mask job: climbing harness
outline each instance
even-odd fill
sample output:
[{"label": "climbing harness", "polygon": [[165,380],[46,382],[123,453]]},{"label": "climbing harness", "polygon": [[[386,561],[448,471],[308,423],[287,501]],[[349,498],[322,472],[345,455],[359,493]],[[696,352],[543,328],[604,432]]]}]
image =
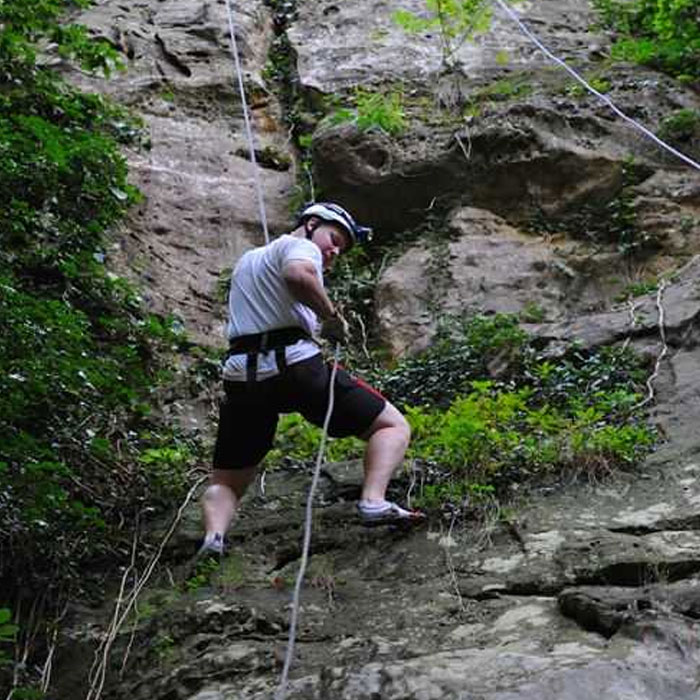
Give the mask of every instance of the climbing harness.
[{"label": "climbing harness", "polygon": [[492,0],[507,16],[515,22],[520,29],[539,49],[545,56],[565,70],[587,90],[606,104],[614,113],[652,140],[658,145],[697,170],[700,170],[700,164],[678,150],[658,137],[654,133],[618,108],[611,99],[594,88],[578,73],[564,61],[553,54],[523,22],[511,7],[503,0]]},{"label": "climbing harness", "polygon": [[230,339],[227,357],[236,354],[246,354],[246,380],[249,384],[255,382],[257,374],[258,355],[274,351],[278,372],[282,372],[287,368],[285,348],[303,339],[311,340],[311,336],[305,331],[299,327],[287,327],[260,333],[241,336]]},{"label": "climbing harness", "polygon": [[[301,587],[307,566],[311,539],[312,511],[314,493],[320,477],[320,472],[328,434],[328,428],[334,405],[334,386],[339,362],[340,344],[336,342],[332,370],[330,376],[328,405],[322,429],[322,435],[312,479],[307,498],[302,555],[292,601],[289,636],[281,679],[274,700],[284,700],[289,672],[293,656],[300,603]],[[230,0],[226,0],[232,52],[241,99],[243,113],[261,219],[266,244],[270,243],[263,195],[256,163],[252,129],[250,124],[241,68],[235,36],[235,31]],[[256,334],[258,338],[251,340],[249,336],[232,340],[232,347],[241,342],[245,344],[249,342],[252,349],[242,351],[248,353],[247,374],[247,381],[255,380],[250,367],[256,367],[258,354],[265,348],[274,349],[279,369],[280,355],[284,365],[284,345],[280,353],[277,347],[273,347],[273,342],[280,339],[271,338],[277,331],[263,334]],[[286,332],[291,329],[281,329]]]}]

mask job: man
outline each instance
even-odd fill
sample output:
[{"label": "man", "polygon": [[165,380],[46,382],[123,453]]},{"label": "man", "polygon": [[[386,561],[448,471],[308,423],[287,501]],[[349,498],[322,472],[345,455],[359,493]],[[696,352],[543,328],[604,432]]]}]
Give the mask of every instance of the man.
[{"label": "man", "polygon": [[[338,343],[346,340],[347,326],[325,291],[322,271],[331,267],[336,257],[369,237],[371,230],[358,225],[347,211],[334,203],[316,203],[302,211],[296,230],[243,255],[233,272],[229,300],[229,327],[230,353],[223,370],[225,398],[221,406],[211,480],[202,501],[206,533],[199,553],[222,554],[225,534],[258,467],[272,445],[279,413],[298,412],[315,425],[322,426],[327,409],[331,368],[323,361],[319,348],[312,338],[321,319],[321,335]],[[362,522],[369,525],[424,517],[385,500],[385,493],[393,472],[402,461],[410,438],[410,428],[401,413],[377,392],[339,368],[336,376],[334,406],[328,433],[335,437],[354,435],[367,441],[364,459],[364,481],[357,512]]]}]

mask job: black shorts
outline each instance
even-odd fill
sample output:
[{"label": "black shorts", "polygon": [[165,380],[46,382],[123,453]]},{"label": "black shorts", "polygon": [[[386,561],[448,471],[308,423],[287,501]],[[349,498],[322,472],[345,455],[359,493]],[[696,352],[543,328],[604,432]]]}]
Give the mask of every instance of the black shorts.
[{"label": "black shorts", "polygon": [[[214,469],[236,469],[257,465],[272,447],[278,419],[280,413],[298,412],[315,425],[322,427],[328,407],[331,366],[323,362],[322,355],[318,354],[308,359],[291,365],[282,373],[271,378],[253,383],[224,381],[225,397],[221,402],[218,430],[213,462]],[[360,436],[367,431],[386,404],[385,397],[340,367],[336,375],[334,394],[334,408],[329,425],[329,435],[333,437]]]}]

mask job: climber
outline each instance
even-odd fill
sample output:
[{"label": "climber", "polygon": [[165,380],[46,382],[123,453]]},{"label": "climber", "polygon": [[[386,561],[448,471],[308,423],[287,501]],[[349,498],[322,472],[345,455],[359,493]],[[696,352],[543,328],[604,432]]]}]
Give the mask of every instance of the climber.
[{"label": "climber", "polygon": [[[211,480],[202,500],[205,534],[199,553],[223,554],[225,535],[248,485],[254,480],[257,467],[272,446],[279,413],[298,412],[315,425],[322,426],[328,404],[331,367],[324,362],[313,337],[321,317],[321,336],[334,342],[345,343],[349,327],[328,296],[323,286],[323,270],[331,267],[337,255],[367,240],[372,230],[358,225],[347,211],[334,203],[317,203],[304,208],[293,231],[245,254],[236,265],[231,281],[228,331],[230,346],[223,372],[225,396],[221,404]],[[363,486],[357,512],[361,523],[368,525],[423,519],[424,515],[385,500],[385,493],[394,470],[401,463],[410,439],[410,428],[401,413],[375,390],[339,367],[336,375],[334,405],[328,433],[336,438],[353,435],[366,440]]]}]

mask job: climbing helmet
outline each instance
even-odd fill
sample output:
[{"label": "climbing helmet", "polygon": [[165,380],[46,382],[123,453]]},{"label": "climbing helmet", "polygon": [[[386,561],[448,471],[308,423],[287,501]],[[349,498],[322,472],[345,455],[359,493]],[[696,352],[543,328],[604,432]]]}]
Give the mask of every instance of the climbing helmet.
[{"label": "climbing helmet", "polygon": [[308,205],[301,212],[299,216],[299,221],[302,222],[308,218],[314,216],[326,221],[337,223],[349,234],[351,241],[351,245],[358,243],[365,243],[372,239],[372,228],[362,226],[356,223],[354,219],[348,211],[339,205],[331,202],[320,202]]}]

